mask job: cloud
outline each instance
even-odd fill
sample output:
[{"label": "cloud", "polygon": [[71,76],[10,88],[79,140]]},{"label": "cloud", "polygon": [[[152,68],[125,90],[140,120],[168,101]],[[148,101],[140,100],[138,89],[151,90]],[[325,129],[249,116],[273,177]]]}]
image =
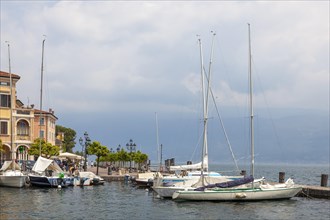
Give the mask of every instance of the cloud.
[{"label": "cloud", "polygon": [[18,96],[25,104],[34,103],[37,108],[39,101],[41,57],[41,44],[43,35],[47,35],[45,46],[45,107],[55,109],[60,119],[67,118],[69,112],[75,112],[79,115],[115,114],[124,118],[121,113],[136,115],[146,113],[160,112],[171,114],[195,114],[200,98],[200,68],[199,51],[196,34],[200,35],[203,43],[205,68],[208,68],[211,40],[211,30],[217,32],[212,70],[212,89],[221,107],[246,106],[248,97],[247,74],[247,59],[248,43],[247,22],[251,23],[253,66],[256,105],[263,107],[290,109],[305,108],[317,111],[329,111],[329,1],[275,2],[234,2],[212,1],[208,2],[190,1],[186,2],[166,1],[131,1],[127,2],[109,1],[77,1],[23,2],[1,1],[1,70],[8,71],[8,61],[7,46],[4,41],[9,39],[11,48],[12,71],[21,76],[18,86]]}]

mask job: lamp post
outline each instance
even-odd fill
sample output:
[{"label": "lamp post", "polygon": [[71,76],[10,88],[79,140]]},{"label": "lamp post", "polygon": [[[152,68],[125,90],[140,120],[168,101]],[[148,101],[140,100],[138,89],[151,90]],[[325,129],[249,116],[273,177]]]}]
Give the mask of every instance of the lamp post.
[{"label": "lamp post", "polygon": [[80,136],[79,142],[82,147],[83,152],[84,156],[84,163],[83,167],[84,171],[87,171],[87,165],[86,167],[87,159],[87,148],[89,144],[90,146],[91,141],[89,137],[87,132],[85,132],[84,135],[84,139],[81,137]]},{"label": "lamp post", "polygon": [[132,152],[135,152],[136,148],[136,144],[132,142],[134,141],[131,139],[130,139],[129,143],[126,144],[126,146],[130,153],[130,165],[129,172],[131,172],[131,164],[132,160],[131,155],[132,157]]}]

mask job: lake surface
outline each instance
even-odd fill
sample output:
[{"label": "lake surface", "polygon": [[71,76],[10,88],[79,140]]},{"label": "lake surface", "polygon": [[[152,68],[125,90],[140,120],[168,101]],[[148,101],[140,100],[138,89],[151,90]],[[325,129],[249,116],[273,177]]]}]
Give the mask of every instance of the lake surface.
[{"label": "lake surface", "polygon": [[[102,186],[74,187],[59,189],[55,189],[27,187],[19,189],[13,188],[0,188],[0,219],[330,219],[330,200],[320,199],[311,199],[295,197],[289,200],[249,202],[178,202],[167,199],[159,199],[152,191],[136,188],[127,183],[121,182],[109,182]],[[320,174],[324,171],[329,171],[329,168],[316,166],[312,169],[301,167],[290,167],[284,170],[289,178],[292,171],[299,172],[295,181],[313,176],[313,178],[307,178],[311,183],[314,177],[319,186]],[[273,179],[278,180],[278,166],[269,166],[267,172],[275,174]],[[310,173],[308,175],[302,176],[302,173]]]}]

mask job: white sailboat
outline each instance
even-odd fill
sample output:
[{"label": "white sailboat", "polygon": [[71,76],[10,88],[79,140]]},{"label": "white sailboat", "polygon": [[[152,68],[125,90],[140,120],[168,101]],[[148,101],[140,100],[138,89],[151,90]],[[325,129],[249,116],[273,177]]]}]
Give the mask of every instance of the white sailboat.
[{"label": "white sailboat", "polygon": [[[208,76],[206,76],[204,68],[202,46],[200,37],[198,40],[200,49],[201,73],[203,104],[203,137],[202,158],[201,162],[193,164],[186,165],[170,166],[170,171],[185,171],[186,175],[178,176],[167,176],[163,177],[159,172],[154,181],[153,190],[161,197],[165,198],[173,196],[173,193],[179,190],[191,191],[196,189],[198,183],[201,179],[204,184],[213,184],[217,183],[230,181],[236,179],[241,178],[241,176],[223,176],[219,173],[215,172],[208,172],[208,139],[207,135],[208,113],[208,106],[209,98],[211,91],[210,83],[211,73],[211,69],[213,50],[213,45],[215,34],[213,31],[212,47],[210,63]],[[194,171],[189,171],[187,170],[196,170]]]},{"label": "white sailboat", "polygon": [[[0,170],[0,186],[15,187],[21,188],[25,185],[26,179],[27,176],[21,172],[21,169],[17,163],[15,162],[13,154],[12,155],[12,160],[10,161],[6,161],[3,165]],[[9,67],[10,89],[10,97],[11,101],[10,108],[10,138],[11,138],[10,143],[12,150],[13,148],[13,142],[14,144],[13,135],[13,108],[14,102],[13,104],[12,83],[11,65],[10,60],[10,46],[8,42],[8,47]]]},{"label": "white sailboat", "polygon": [[212,186],[203,184],[205,186],[192,190],[182,190],[174,192],[172,198],[175,200],[193,200],[220,201],[247,200],[245,201],[262,200],[287,199],[291,198],[303,189],[301,186],[295,185],[292,179],[288,179],[284,184],[279,184],[271,185],[263,182],[259,185],[254,184],[253,180],[254,176],[254,150],[253,117],[254,117],[253,110],[253,97],[252,82],[251,59],[251,51],[250,28],[250,24],[248,24],[249,44],[249,70],[250,92],[250,115],[251,155],[251,185],[242,184],[238,186],[227,188],[218,184],[213,184]]},{"label": "white sailboat", "polygon": [[[64,172],[58,165],[55,161],[42,157],[41,144],[42,146],[41,126],[41,122],[40,122],[39,141],[40,141],[39,146],[39,156],[37,160],[32,169],[32,172],[28,174],[29,180],[31,185],[35,186],[50,187],[59,187],[68,186],[69,182],[64,176]],[[44,51],[45,39],[43,39],[42,44],[42,52],[41,73],[41,77],[40,100],[40,121],[42,117],[42,104],[43,98],[42,100],[43,82],[43,73]]]},{"label": "white sailboat", "polygon": [[5,161],[3,165],[0,170],[0,186],[11,187],[15,187],[20,188],[25,186],[27,176],[21,172],[21,170],[20,166],[16,163],[12,161]]}]

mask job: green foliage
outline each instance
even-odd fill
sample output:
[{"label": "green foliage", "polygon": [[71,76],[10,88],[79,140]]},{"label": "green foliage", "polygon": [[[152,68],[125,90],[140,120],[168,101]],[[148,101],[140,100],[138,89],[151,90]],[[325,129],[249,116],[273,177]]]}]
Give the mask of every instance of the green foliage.
[{"label": "green foliage", "polygon": [[148,159],[148,155],[144,154],[139,151],[137,151],[134,156],[133,161],[140,164],[146,162]]},{"label": "green foliage", "polygon": [[72,151],[75,146],[76,142],[75,141],[76,137],[76,133],[73,129],[64,127],[59,125],[56,125],[56,136],[61,132],[65,133],[64,134],[64,140],[62,140],[63,145],[62,148],[63,152],[74,152]]},{"label": "green foliage", "polygon": [[42,139],[40,144],[40,139],[38,138],[34,140],[34,143],[33,143],[28,151],[28,154],[31,155],[39,156],[40,154],[40,145],[41,147],[41,155],[47,158],[49,158],[52,156],[58,156],[60,151],[60,147],[52,145],[53,144],[47,143]]},{"label": "green foliage", "polygon": [[4,149],[2,144],[2,140],[0,138],[0,152],[4,152]]},{"label": "green foliage", "polygon": [[110,152],[106,146],[102,146],[100,143],[100,142],[95,141],[87,147],[87,153],[91,155],[95,155],[97,158],[97,168],[96,175],[98,175],[98,171],[100,159],[101,156],[107,156],[109,153]]},{"label": "green foliage", "polygon": [[106,156],[102,157],[101,161],[107,161],[112,163],[115,162],[119,162],[119,167],[124,166],[125,162],[133,161],[138,164],[140,170],[141,164],[146,163],[148,159],[148,155],[141,152],[142,151],[132,152],[127,152],[123,149],[119,150],[121,151],[115,152],[109,152]]},{"label": "green foliage", "polygon": [[88,154],[97,156],[98,158],[102,156],[106,156],[109,152],[108,148],[106,146],[102,146],[100,143],[100,142],[95,141],[87,147],[87,150]]}]

